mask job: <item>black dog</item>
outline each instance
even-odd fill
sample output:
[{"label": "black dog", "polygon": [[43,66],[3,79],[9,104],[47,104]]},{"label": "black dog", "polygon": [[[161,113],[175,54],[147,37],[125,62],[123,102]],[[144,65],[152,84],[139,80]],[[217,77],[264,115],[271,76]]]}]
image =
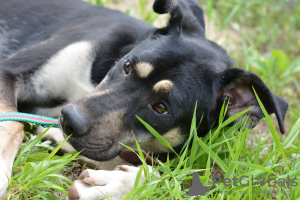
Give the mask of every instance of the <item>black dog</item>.
[{"label": "black dog", "polygon": [[[204,135],[218,120],[219,112],[225,98],[229,99],[227,117],[251,107],[249,127],[257,123],[263,114],[253,93],[252,86],[256,90],[268,112],[276,114],[281,132],[284,132],[283,120],[288,106],[286,102],[269,91],[260,78],[250,72],[232,67],[233,62],[224,49],[213,42],[206,39],[203,12],[196,0],[156,0],[153,7],[156,13],[170,13],[169,25],[159,30],[144,22],[132,18],[120,12],[90,5],[77,0],[26,0],[10,0],[0,2],[0,113],[23,111],[60,118],[62,129],[66,135],[73,134],[69,141],[73,147],[87,157],[95,160],[111,162],[110,167],[120,164],[117,156],[124,148],[120,143],[135,147],[134,135],[145,152],[162,153],[169,151],[138,121],[135,114],[147,122],[160,133],[176,150],[180,149],[188,137],[189,129],[195,104],[197,102],[197,119],[203,118],[198,135]],[[120,166],[117,171],[85,171],[80,179],[88,180],[98,186],[102,193],[87,185],[82,181],[76,181],[70,191],[70,198],[91,199],[103,198],[103,193],[107,194],[113,199],[119,199],[131,190],[138,168],[125,166]],[[23,124],[18,122],[0,122],[0,129],[0,171],[0,196],[4,196],[7,186],[7,177],[11,176],[12,163],[23,137]],[[113,180],[127,180],[126,184],[108,184]]]}]

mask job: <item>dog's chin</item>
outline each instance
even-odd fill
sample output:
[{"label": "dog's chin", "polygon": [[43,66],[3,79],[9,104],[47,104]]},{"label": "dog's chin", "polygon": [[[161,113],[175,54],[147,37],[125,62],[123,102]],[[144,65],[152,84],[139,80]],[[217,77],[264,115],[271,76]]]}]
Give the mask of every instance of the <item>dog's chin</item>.
[{"label": "dog's chin", "polygon": [[[76,151],[80,152],[80,154],[88,158],[98,161],[107,161],[112,159],[119,155],[121,149],[120,145],[116,145],[114,144],[105,148],[102,147],[104,146],[98,148],[92,147],[94,148],[88,148],[90,147],[85,145],[77,142],[76,139],[74,140],[71,138],[69,138],[68,141],[73,147]],[[64,137],[67,137],[66,133],[65,135],[64,133]]]},{"label": "dog's chin", "polygon": [[[113,144],[106,147],[102,146],[104,145],[99,145],[99,148],[98,148],[94,146],[92,148],[85,144],[83,138],[72,138],[72,136],[68,139],[68,143],[70,143],[76,151],[80,152],[80,154],[88,158],[98,161],[107,161],[112,159],[119,155],[119,154],[122,149],[122,147],[118,144]],[[61,128],[64,138],[70,137],[62,130],[64,129]]]},{"label": "dog's chin", "polygon": [[112,153],[108,153],[107,151],[101,152],[102,151],[97,152],[93,151],[89,151],[86,149],[81,152],[81,156],[82,155],[93,160],[100,161],[106,161],[111,160],[117,156],[119,155],[120,151],[119,151]]}]

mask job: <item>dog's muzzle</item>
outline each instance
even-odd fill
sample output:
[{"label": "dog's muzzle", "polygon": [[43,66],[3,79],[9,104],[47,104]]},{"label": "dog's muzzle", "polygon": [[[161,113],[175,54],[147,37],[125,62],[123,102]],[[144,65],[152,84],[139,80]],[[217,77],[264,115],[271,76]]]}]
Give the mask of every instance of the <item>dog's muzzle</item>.
[{"label": "dog's muzzle", "polygon": [[76,136],[78,137],[86,135],[89,133],[90,125],[90,123],[88,119],[83,115],[79,112],[76,106],[71,104],[63,108],[61,112],[60,121],[61,126],[65,134],[74,136],[75,138]]}]

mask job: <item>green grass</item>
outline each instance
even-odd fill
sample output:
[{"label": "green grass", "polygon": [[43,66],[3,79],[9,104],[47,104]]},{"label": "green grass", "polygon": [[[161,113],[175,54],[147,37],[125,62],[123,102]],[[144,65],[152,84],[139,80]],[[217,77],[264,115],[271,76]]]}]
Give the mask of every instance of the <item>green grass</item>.
[{"label": "green grass", "polygon": [[[299,133],[300,125],[300,53],[300,5],[296,0],[286,1],[256,0],[249,1],[235,0],[212,0],[206,1],[200,0],[209,21],[214,23],[221,37],[223,31],[237,34],[240,40],[228,40],[236,47],[228,53],[236,60],[236,66],[257,73],[274,93],[284,98],[290,105],[285,122],[287,133],[282,136],[274,125],[274,116],[265,114],[264,121],[268,124],[268,130],[263,129],[256,134],[249,130],[244,128],[246,119],[229,128],[225,126],[238,116],[231,117],[224,122],[223,117],[227,109],[224,105],[219,119],[220,125],[210,132],[203,138],[199,138],[196,134],[196,118],[191,123],[190,137],[180,155],[174,159],[155,167],[155,172],[160,172],[162,177],[158,178],[150,173],[146,164],[140,169],[148,172],[143,184],[136,181],[135,188],[125,199],[194,199],[186,195],[191,182],[191,175],[194,171],[199,173],[199,178],[204,186],[210,186],[210,191],[204,196],[196,199],[289,199],[300,199],[300,137]],[[32,140],[26,142],[20,150],[14,165],[13,174],[6,199],[59,199],[60,197],[55,196],[56,192],[66,194],[71,181],[63,175],[71,169],[67,165],[76,158],[74,153],[61,156],[54,155],[58,148],[51,152],[48,144],[40,142],[40,136]],[[269,176],[278,180],[288,176],[297,178],[298,186],[294,187],[285,185],[281,187],[259,186],[255,184],[248,186],[226,186],[221,182],[212,187],[212,179],[213,175],[220,175],[224,178],[229,178],[246,176],[263,179]],[[90,3],[112,7],[126,7],[127,14],[145,20],[150,23],[155,23],[161,19],[152,11],[147,0],[135,0],[134,7],[130,7],[118,0],[89,0]],[[163,144],[168,145],[146,122],[142,122]]]},{"label": "green grass", "polygon": [[48,142],[41,142],[41,138],[46,132],[46,131],[35,138],[30,132],[24,137],[29,140],[23,144],[14,162],[13,171],[13,175],[9,184],[9,187],[7,195],[4,199],[13,199],[17,200],[22,199],[60,199],[55,196],[54,191],[67,195],[67,189],[72,184],[71,180],[63,175],[64,174],[65,167],[75,160],[79,153],[70,153],[60,156],[55,155],[62,145],[67,139],[66,139],[59,145],[55,148],[51,147]]},{"label": "green grass", "polygon": [[[241,121],[231,128],[226,128],[227,125],[232,122],[243,113],[236,114],[225,121],[203,138],[197,137],[196,126],[195,111],[193,120],[191,126],[191,133],[186,145],[181,154],[176,158],[172,160],[155,167],[155,171],[150,174],[146,163],[143,164],[143,169],[149,174],[144,181],[125,197],[125,199],[194,199],[187,195],[188,189],[185,185],[190,185],[190,174],[194,172],[199,172],[199,178],[202,182],[204,186],[210,186],[210,191],[204,196],[196,197],[200,199],[232,199],[272,199],[272,197],[278,199],[300,199],[300,163],[299,156],[300,150],[299,143],[300,117],[293,127],[289,135],[284,137],[281,141],[274,127],[271,119],[259,100],[260,105],[264,113],[272,135],[272,143],[268,142],[269,138],[262,140],[261,134],[249,143],[248,137],[250,130],[245,127],[248,117]],[[224,172],[223,179],[227,178],[231,179],[235,176],[239,181],[242,176],[253,177],[253,185],[243,186],[238,182],[236,187],[233,185],[227,186],[222,183],[212,186],[212,178],[214,174],[214,168]],[[282,184],[282,179],[286,180],[289,175],[290,179],[295,178],[294,182],[298,185],[294,187],[286,183],[281,186],[271,187],[267,184],[275,185],[275,182],[270,182],[263,186],[257,185],[262,180],[274,179]],[[164,144],[167,143],[148,124],[140,119],[147,129]],[[241,183],[245,185],[248,180],[244,178]],[[161,175],[160,179],[156,177],[158,171]],[[143,159],[143,154],[140,152],[140,158]],[[222,114],[219,119],[223,121]],[[256,148],[252,147],[257,144]],[[225,110],[224,105],[222,110]]]},{"label": "green grass", "polygon": [[200,4],[203,6],[208,18],[208,22],[212,21],[220,31],[220,36],[225,30],[234,33],[231,37],[228,36],[229,42],[225,44],[234,44],[235,48],[229,52],[236,62],[236,67],[247,69],[259,75],[270,88],[271,91],[287,100],[290,106],[286,122],[289,127],[293,125],[300,115],[299,103],[300,95],[300,89],[299,85],[300,77],[300,17],[300,5],[296,0],[286,1],[258,0],[247,1],[241,0],[228,0],[224,1],[218,0],[211,0],[207,1],[199,0]]}]

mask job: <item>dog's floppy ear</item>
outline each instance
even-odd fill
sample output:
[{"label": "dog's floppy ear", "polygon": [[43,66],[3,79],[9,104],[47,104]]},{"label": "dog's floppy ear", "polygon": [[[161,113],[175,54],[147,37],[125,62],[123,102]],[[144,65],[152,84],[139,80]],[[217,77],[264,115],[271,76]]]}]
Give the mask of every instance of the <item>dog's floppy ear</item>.
[{"label": "dog's floppy ear", "polygon": [[205,36],[205,25],[203,11],[199,4],[197,0],[155,0],[153,7],[153,10],[159,14],[170,13],[169,25],[168,25],[167,29],[174,32],[174,31],[178,34],[183,33],[181,32],[200,35]]},{"label": "dog's floppy ear", "polygon": [[255,124],[264,116],[256,99],[253,89],[254,88],[258,96],[262,102],[268,114],[275,113],[280,129],[281,133],[285,133],[284,124],[284,119],[286,112],[288,108],[288,104],[281,98],[272,93],[262,80],[256,75],[250,72],[241,69],[235,68],[230,68],[218,74],[218,81],[217,85],[218,91],[217,98],[214,110],[211,114],[212,120],[216,120],[219,111],[223,103],[224,99],[229,99],[227,114],[229,115],[233,115],[242,111],[250,107],[254,107],[250,111],[250,120]]}]

